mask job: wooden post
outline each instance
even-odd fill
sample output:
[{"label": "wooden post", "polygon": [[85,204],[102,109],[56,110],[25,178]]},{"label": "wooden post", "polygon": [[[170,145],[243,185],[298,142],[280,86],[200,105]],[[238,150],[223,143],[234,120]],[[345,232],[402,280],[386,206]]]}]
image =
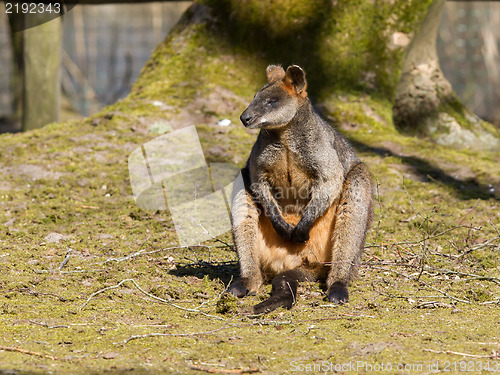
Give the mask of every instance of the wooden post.
[{"label": "wooden post", "polygon": [[[24,70],[23,85],[23,96],[22,125],[23,131],[39,128],[49,123],[58,121],[60,108],[60,67],[62,42],[61,27],[61,16],[38,26],[22,31],[23,35],[23,66]],[[30,17],[48,17],[43,14],[24,15]]]}]

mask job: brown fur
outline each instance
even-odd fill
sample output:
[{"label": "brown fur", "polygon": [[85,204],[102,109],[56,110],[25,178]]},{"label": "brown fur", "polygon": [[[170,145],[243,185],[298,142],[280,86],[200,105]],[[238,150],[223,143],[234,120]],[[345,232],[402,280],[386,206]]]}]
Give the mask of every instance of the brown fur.
[{"label": "brown fur", "polygon": [[[268,217],[262,214],[259,218],[259,227],[256,244],[256,251],[260,256],[259,262],[264,274],[268,280],[287,270],[303,267],[312,272],[317,279],[325,279],[329,269],[332,255],[331,236],[334,224],[336,205],[332,205],[327,211],[313,226],[310,232],[310,240],[306,243],[295,243],[285,240],[276,233]],[[300,216],[294,215],[284,215],[285,220],[291,224],[296,225],[300,219]]]}]

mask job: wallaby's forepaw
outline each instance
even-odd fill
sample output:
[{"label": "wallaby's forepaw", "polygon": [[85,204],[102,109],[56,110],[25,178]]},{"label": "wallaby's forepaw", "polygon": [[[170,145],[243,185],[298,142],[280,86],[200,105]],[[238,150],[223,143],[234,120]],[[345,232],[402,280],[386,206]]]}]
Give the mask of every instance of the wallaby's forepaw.
[{"label": "wallaby's forepaw", "polygon": [[291,235],[291,240],[297,243],[303,243],[308,241],[309,239],[309,232],[307,229],[303,229],[297,226],[293,231]]},{"label": "wallaby's forepaw", "polygon": [[244,278],[240,278],[231,283],[231,284],[228,289],[228,292],[239,298],[244,297],[248,295],[255,295],[255,291],[250,290],[248,286],[248,279]]},{"label": "wallaby's forepaw", "polygon": [[272,223],[274,228],[279,235],[286,240],[290,240],[293,232],[294,228],[292,225],[285,221],[281,222],[276,222]]},{"label": "wallaby's forepaw", "polygon": [[327,296],[329,301],[336,304],[343,304],[348,302],[349,300],[349,295],[347,286],[343,283],[337,282],[330,286],[327,292]]}]

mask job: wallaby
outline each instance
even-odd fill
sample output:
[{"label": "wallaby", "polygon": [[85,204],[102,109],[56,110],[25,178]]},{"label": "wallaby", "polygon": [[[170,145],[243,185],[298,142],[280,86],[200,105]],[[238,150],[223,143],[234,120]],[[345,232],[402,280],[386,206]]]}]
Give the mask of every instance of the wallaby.
[{"label": "wallaby", "polygon": [[234,241],[240,264],[240,277],[230,285],[229,291],[238,297],[256,293],[265,281],[272,279],[272,290],[270,298],[255,306],[252,313],[258,314],[271,311],[281,306],[291,308],[295,300],[298,284],[302,281],[326,281],[327,297],[333,303],[341,304],[349,301],[348,284],[357,272],[372,214],[373,179],[367,167],[358,159],[349,143],[314,111],[306,92],[307,84],[304,71],[297,65],[290,66],[286,71],[280,66],[270,65],[267,69],[268,83],[257,92],[252,102],[239,118],[246,128],[261,129],[242,174],[245,188],[232,191],[231,215]]}]

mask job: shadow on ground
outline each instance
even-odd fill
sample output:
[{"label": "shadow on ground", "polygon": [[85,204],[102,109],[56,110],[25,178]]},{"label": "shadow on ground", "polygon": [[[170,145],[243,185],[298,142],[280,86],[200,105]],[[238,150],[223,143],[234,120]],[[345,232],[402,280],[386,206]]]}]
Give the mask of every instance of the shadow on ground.
[{"label": "shadow on ground", "polygon": [[482,184],[475,178],[460,179],[453,176],[446,172],[441,168],[422,158],[409,155],[401,155],[388,148],[371,146],[353,139],[347,137],[352,144],[358,151],[372,153],[384,157],[394,157],[398,159],[404,164],[412,167],[416,173],[418,173],[422,181],[426,182],[431,180],[450,187],[457,198],[464,200],[475,199],[487,200],[493,198],[500,201],[500,186],[495,188],[494,184],[488,185]]},{"label": "shadow on ground", "polygon": [[239,276],[239,267],[238,262],[234,261],[230,262],[218,263],[214,264],[209,262],[201,261],[193,264],[181,265],[178,264],[175,270],[170,270],[169,274],[179,277],[186,276],[193,276],[202,279],[206,276],[211,280],[221,280],[227,287],[230,282]]}]

